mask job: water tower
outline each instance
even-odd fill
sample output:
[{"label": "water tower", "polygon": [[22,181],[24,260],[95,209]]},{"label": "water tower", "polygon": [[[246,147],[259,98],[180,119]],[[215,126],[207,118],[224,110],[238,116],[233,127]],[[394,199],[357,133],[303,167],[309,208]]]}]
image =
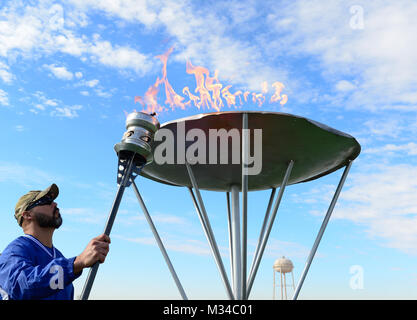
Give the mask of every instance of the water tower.
[{"label": "water tower", "polygon": [[274,263],[273,268],[274,272],[274,279],[273,296],[273,300],[275,300],[275,294],[277,285],[276,284],[276,272],[280,273],[280,278],[281,296],[281,300],[283,300],[285,295],[285,301],[287,298],[287,292],[286,275],[287,273],[291,273],[292,279],[292,286],[294,291],[295,289],[293,271],[294,266],[293,265],[292,261],[284,257],[277,259]]}]

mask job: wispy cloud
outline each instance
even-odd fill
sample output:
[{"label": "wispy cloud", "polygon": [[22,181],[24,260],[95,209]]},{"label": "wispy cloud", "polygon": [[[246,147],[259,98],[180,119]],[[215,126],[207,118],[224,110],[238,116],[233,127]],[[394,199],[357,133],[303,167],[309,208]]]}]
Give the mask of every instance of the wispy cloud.
[{"label": "wispy cloud", "polygon": [[1,89],[0,90],[0,105],[6,106],[10,106],[9,105],[8,93]]},{"label": "wispy cloud", "polygon": [[82,109],[82,106],[80,105],[75,105],[71,106],[57,107],[52,111],[51,112],[51,116],[53,116],[63,118],[70,118],[70,119],[78,117],[78,110]]},{"label": "wispy cloud", "polygon": [[[247,2],[244,7],[236,1],[228,2],[218,6],[213,6],[207,3],[204,8],[200,8],[190,1],[181,2],[173,1],[166,1],[159,3],[144,1],[139,4],[134,2],[124,1],[113,1],[111,5],[106,5],[106,1],[102,2],[72,0],[75,7],[88,15],[90,9],[103,11],[107,14],[120,18],[131,23],[139,23],[151,30],[163,28],[175,50],[172,58],[183,63],[187,60],[203,65],[211,70],[218,70],[220,79],[235,84],[243,85],[250,90],[260,90],[262,85],[263,81],[276,81],[287,82],[287,72],[282,68],[271,67],[255,40],[233,37],[227,20],[232,17],[236,30],[246,29],[251,25],[249,21],[256,18],[257,14],[256,2]],[[93,52],[97,46],[96,58],[102,63],[107,65],[107,59],[113,60],[109,64],[123,66],[125,58],[127,61],[136,60],[141,63],[143,57],[133,54],[128,50],[121,50],[114,48],[109,44],[103,42],[93,47]],[[112,59],[113,54],[117,52],[120,59]],[[107,53],[110,49],[113,53]]]},{"label": "wispy cloud", "polygon": [[[167,250],[169,250],[191,254],[206,255],[210,255],[211,253],[207,243],[196,240],[188,239],[176,239],[168,237],[162,240],[164,245]],[[154,237],[139,237],[131,238],[119,235],[114,235],[112,236],[122,240],[140,244],[157,246],[156,241]]]},{"label": "wispy cloud", "polygon": [[367,128],[369,133],[384,138],[398,138],[405,129],[406,129],[401,118],[397,117],[391,117],[386,119],[379,119],[373,118],[375,119],[367,120],[364,124],[365,128]]},{"label": "wispy cloud", "polygon": [[15,128],[16,131],[20,132],[25,131],[25,127],[22,125],[16,125]]},{"label": "wispy cloud", "polygon": [[122,69],[133,69],[139,73],[143,74],[150,71],[151,64],[148,61],[148,57],[134,49],[124,46],[114,46],[109,41],[101,40],[99,36],[95,35],[93,44],[89,46],[88,51],[91,55],[91,59],[95,62],[99,62],[106,66]]},{"label": "wispy cloud", "polygon": [[[268,18],[271,28],[271,32],[276,32],[276,40],[272,41],[271,45],[277,48],[283,48],[285,53],[300,57],[312,57],[311,67],[320,66],[321,74],[327,81],[337,83],[336,90],[345,92],[345,105],[350,108],[358,108],[370,110],[377,110],[383,106],[387,109],[392,105],[401,105],[416,104],[415,88],[417,84],[417,73],[416,68],[410,67],[417,64],[417,39],[414,31],[417,27],[417,23],[414,18],[417,12],[417,4],[409,1],[381,1],[377,2],[361,1],[311,1],[299,0],[273,8]],[[359,6],[362,10],[363,28],[352,28],[352,19],[356,19],[355,12],[350,10],[353,5]],[[354,79],[355,83],[339,82],[347,79]],[[355,90],[340,90],[354,88],[350,84],[354,85]]]},{"label": "wispy cloud", "polygon": [[60,100],[47,97],[45,93],[41,91],[38,91],[31,95],[36,100],[31,102],[32,108],[29,109],[30,112],[36,114],[44,112],[48,112],[50,116],[55,117],[64,118],[68,118],[70,119],[78,117],[78,111],[84,108],[80,105],[66,105]]},{"label": "wispy cloud", "polygon": [[[380,245],[398,249],[409,254],[417,254],[417,166],[402,164],[384,164],[383,157],[379,165],[363,165],[358,168],[359,172],[351,172],[341,193],[337,204],[332,215],[332,219],[341,219],[350,221],[363,227],[369,236]],[[328,207],[336,189],[336,185],[322,184],[307,191],[293,196],[293,201],[300,204],[304,204],[310,207],[309,213],[313,215],[323,217]],[[404,146],[400,146],[403,151],[408,149]],[[384,149],[372,151],[378,153]]]},{"label": "wispy cloud", "polygon": [[303,259],[307,257],[310,251],[310,249],[298,243],[286,241],[283,241],[271,238],[268,242],[266,249],[265,254],[270,257],[277,258],[284,256],[289,256],[292,258],[301,258]]},{"label": "wispy cloud", "polygon": [[0,162],[0,182],[10,182],[19,184],[26,187],[34,187],[39,188],[39,185],[44,186],[48,182],[53,183],[58,178],[50,173],[35,167],[30,166],[22,165],[15,163]]},{"label": "wispy cloud", "polygon": [[98,10],[101,10],[110,15],[115,15],[125,20],[132,22],[134,21],[142,23],[147,27],[151,27],[158,22],[157,18],[157,14],[155,12],[155,8],[159,4],[148,1],[137,2],[118,0],[106,0],[98,2],[93,0],[70,0],[71,3],[82,12],[85,13],[85,11],[91,8]]},{"label": "wispy cloud", "polygon": [[67,217],[69,218],[83,223],[96,225],[103,222],[104,217],[102,212],[97,212],[97,209],[93,208],[88,208],[84,207],[82,208],[61,208],[60,210],[64,218]]},{"label": "wispy cloud", "polygon": [[410,156],[417,155],[417,144],[413,142],[408,143],[400,145],[392,144],[387,144],[381,147],[369,148],[364,150],[364,153],[371,154],[375,154],[396,155],[400,156],[404,154],[406,154]]},{"label": "wispy cloud", "polygon": [[365,226],[369,234],[376,239],[383,240],[384,245],[398,249],[408,253],[417,254],[417,203],[416,199],[417,189],[417,167],[409,165],[391,165],[387,166],[382,166],[373,172],[356,174],[350,177],[351,187],[343,191],[341,195],[340,204],[335,208],[334,218],[340,218],[347,219]]},{"label": "wispy cloud", "polygon": [[10,84],[12,81],[14,77],[14,75],[8,70],[10,70],[9,66],[4,63],[0,61],[0,79],[4,82],[8,84]]},{"label": "wispy cloud", "polygon": [[[82,62],[90,61],[118,69],[128,69],[133,70],[140,74],[144,74],[150,70],[153,64],[153,59],[149,59],[146,55],[128,46],[113,45],[110,41],[101,39],[98,34],[91,37],[77,34],[78,25],[74,21],[74,17],[83,17],[84,23],[86,19],[85,14],[68,6],[53,3],[52,1],[46,0],[31,6],[22,1],[9,2],[0,11],[0,53],[0,57],[13,61],[19,56],[26,58],[34,58],[40,55],[48,56],[55,53],[61,53],[80,58]],[[54,75],[63,79],[72,79],[73,74],[61,66],[51,66]],[[3,61],[3,67],[0,68],[3,80],[10,81],[10,74],[6,73],[9,66],[5,66]],[[68,15],[68,21],[65,20]]]},{"label": "wispy cloud", "polygon": [[45,110],[46,107],[54,107],[58,105],[63,103],[60,100],[56,99],[52,99],[47,97],[45,93],[41,91],[37,91],[32,95],[36,100],[36,105],[40,105],[43,107],[38,107],[40,106],[36,107],[41,110]]},{"label": "wispy cloud", "polygon": [[44,65],[44,69],[45,68],[51,72],[56,78],[63,80],[71,80],[74,78],[74,74],[72,72],[68,71],[66,67],[64,66],[57,66],[54,64],[50,64],[52,65]]},{"label": "wispy cloud", "polygon": [[[159,224],[172,225],[181,226],[185,226],[190,225],[190,222],[185,219],[185,218],[175,215],[170,214],[154,213],[150,213],[151,218],[154,223]],[[146,217],[142,214],[138,214],[136,215],[132,215],[128,216],[120,217],[120,222],[127,225],[131,225],[137,223],[138,221],[141,222],[146,222]],[[133,200],[136,205],[137,201],[138,200],[134,199]]]},{"label": "wispy cloud", "polygon": [[99,84],[99,80],[98,79],[95,79],[91,80],[85,80],[80,83],[80,85],[83,85],[91,88],[95,87]]}]

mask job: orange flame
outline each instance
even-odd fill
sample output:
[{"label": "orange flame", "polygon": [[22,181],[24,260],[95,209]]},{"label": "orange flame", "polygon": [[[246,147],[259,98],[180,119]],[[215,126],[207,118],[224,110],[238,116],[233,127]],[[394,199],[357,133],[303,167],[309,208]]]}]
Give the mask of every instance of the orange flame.
[{"label": "orange flame", "polygon": [[282,90],[285,86],[280,82],[274,82],[272,85],[272,86],[275,90],[274,94],[273,95],[270,100],[270,102],[276,102],[282,99],[283,100],[279,103],[283,105],[284,104],[288,101],[288,99],[287,95],[283,94],[281,97],[281,92]]},{"label": "orange flame", "polygon": [[[159,113],[168,109],[158,104],[157,96],[159,92],[159,86],[163,84],[165,88],[165,93],[166,97],[165,104],[170,106],[172,110],[177,107],[183,109],[192,105],[198,108],[208,109],[212,108],[219,112],[227,103],[227,106],[237,108],[247,102],[250,95],[253,102],[261,106],[265,103],[268,90],[268,84],[265,80],[261,86],[261,93],[239,90],[233,93],[230,92],[232,85],[223,86],[218,79],[218,71],[216,70],[212,78],[208,69],[201,66],[193,66],[191,62],[187,60],[186,67],[186,73],[194,76],[196,84],[193,94],[188,86],[184,87],[182,91],[183,96],[177,94],[169,82],[167,75],[167,64],[169,56],[174,51],[171,47],[166,53],[156,56],[162,63],[162,79],[157,78],[156,82],[146,90],[144,97],[136,96],[134,100],[135,103],[139,102],[143,107],[143,112],[152,113]],[[281,93],[285,86],[280,82],[275,82],[271,84],[274,92],[269,102],[274,103],[279,102],[283,106],[288,100],[288,96]],[[188,101],[184,102],[187,97]]]},{"label": "orange flame", "polygon": [[170,105],[173,110],[175,106],[179,106],[183,109],[185,109],[185,105],[181,102],[185,99],[184,98],[176,93],[170,84],[167,77],[167,69],[166,71],[168,57],[172,53],[173,49],[174,48],[170,48],[165,54],[156,56],[162,61],[163,65],[163,70],[162,68],[163,75],[162,79],[159,81],[165,85],[166,101],[166,103]]}]

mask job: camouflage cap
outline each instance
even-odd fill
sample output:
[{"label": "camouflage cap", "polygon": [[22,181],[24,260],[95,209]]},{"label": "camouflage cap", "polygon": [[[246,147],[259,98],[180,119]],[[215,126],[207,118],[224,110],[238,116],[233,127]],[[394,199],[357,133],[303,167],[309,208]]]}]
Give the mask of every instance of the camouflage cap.
[{"label": "camouflage cap", "polygon": [[49,186],[49,187],[42,191],[39,190],[31,191],[21,197],[18,201],[15,207],[15,213],[14,215],[17,221],[20,226],[22,225],[23,219],[22,213],[32,204],[43,197],[47,195],[53,199],[53,201],[57,197],[59,193],[59,189],[57,185],[53,184]]}]

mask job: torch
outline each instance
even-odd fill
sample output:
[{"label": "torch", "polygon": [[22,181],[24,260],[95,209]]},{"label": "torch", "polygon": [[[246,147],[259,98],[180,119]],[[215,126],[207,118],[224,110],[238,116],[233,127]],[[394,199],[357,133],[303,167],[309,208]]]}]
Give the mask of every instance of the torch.
[{"label": "torch", "polygon": [[133,112],[127,116],[126,123],[126,127],[127,131],[124,134],[121,142],[116,144],[114,148],[120,160],[125,161],[133,157],[134,164],[138,167],[142,166],[148,163],[152,162],[153,158],[151,145],[154,135],[161,125],[155,117],[155,113],[150,115],[142,112]]},{"label": "torch", "polygon": [[[142,167],[153,161],[152,148],[151,146],[154,136],[160,125],[154,114],[148,114],[140,112],[133,112],[128,115],[126,121],[126,131],[123,136],[121,142],[116,144],[114,147],[118,157],[118,172],[117,176],[118,190],[111,209],[108,218],[105,228],[104,233],[109,236],[125,189],[132,183],[135,177],[139,174]],[[81,295],[82,300],[88,299],[100,262],[96,262],[91,268]]]}]

